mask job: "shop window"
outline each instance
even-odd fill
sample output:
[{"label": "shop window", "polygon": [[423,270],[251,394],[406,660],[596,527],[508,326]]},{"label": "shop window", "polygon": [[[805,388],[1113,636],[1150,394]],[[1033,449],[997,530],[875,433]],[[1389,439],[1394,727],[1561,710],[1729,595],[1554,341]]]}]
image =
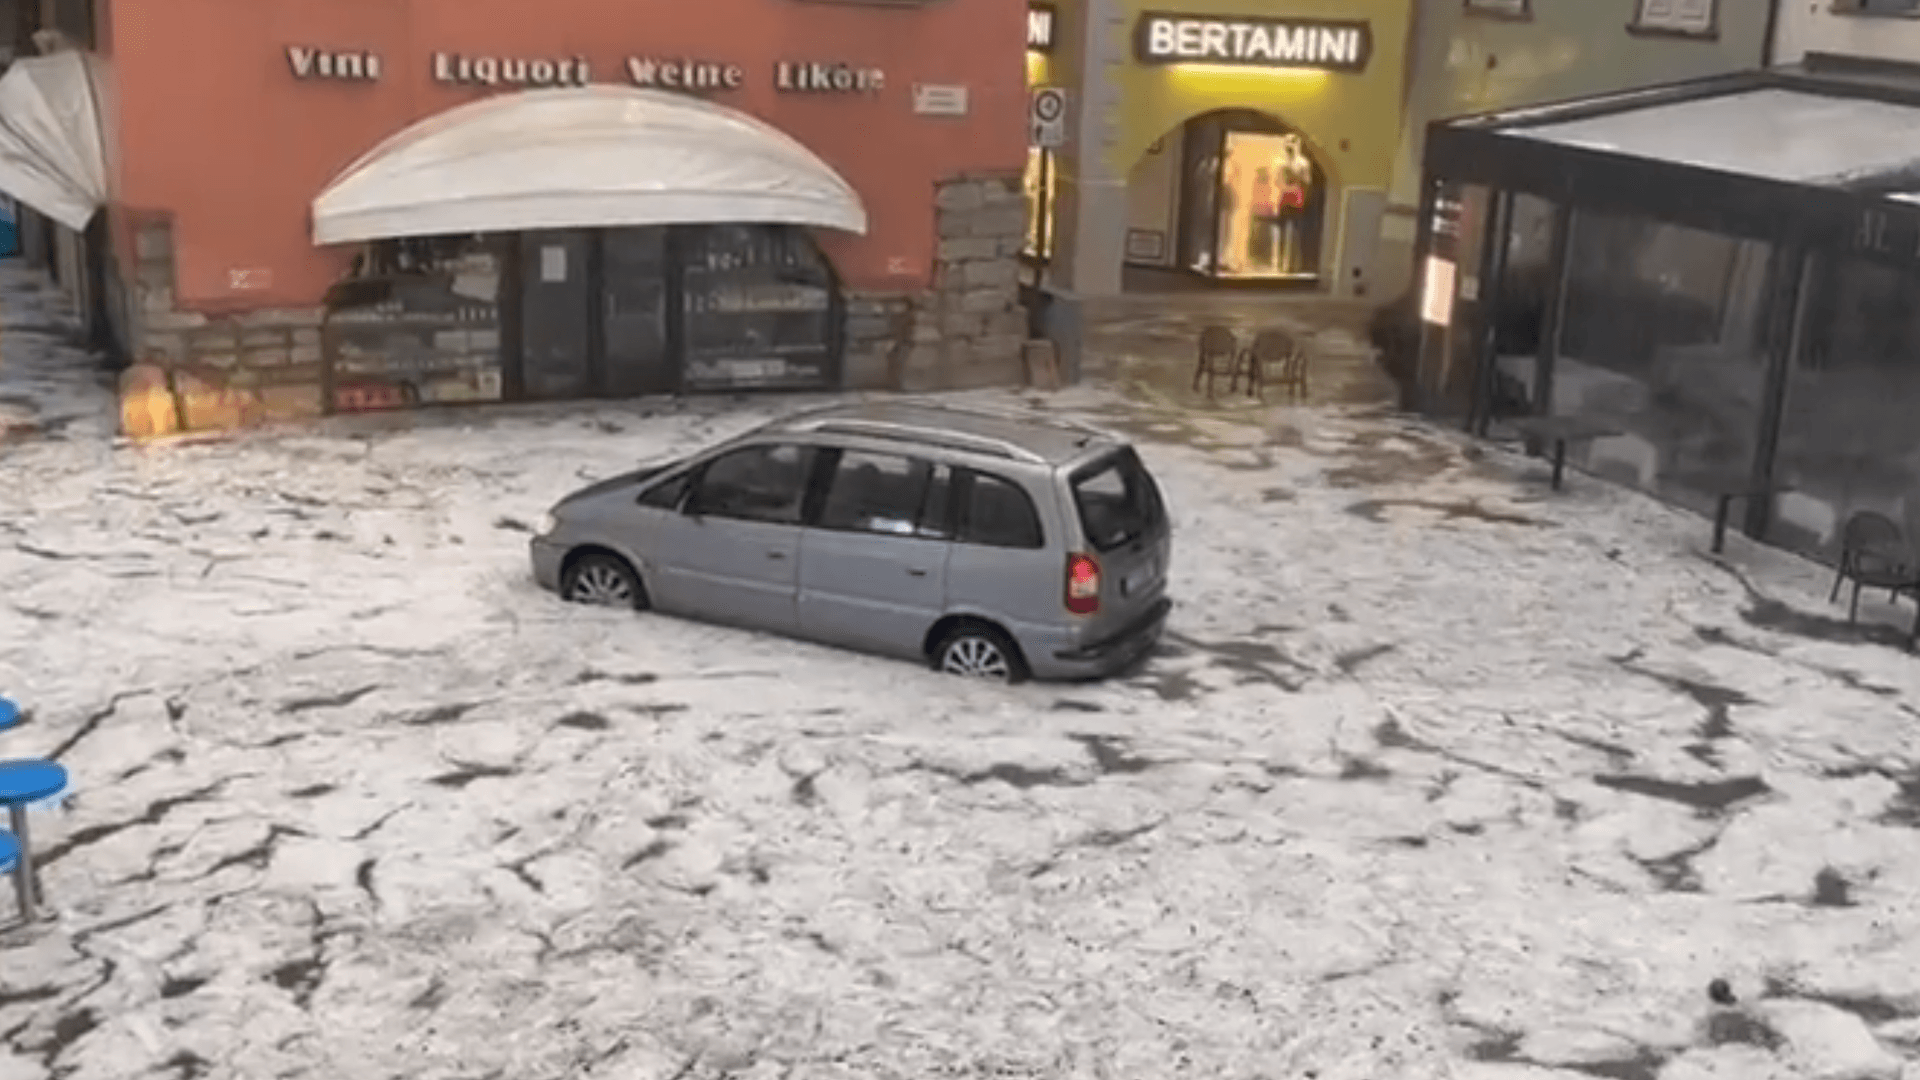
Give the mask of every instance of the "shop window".
[{"label": "shop window", "polygon": [[318,381],[328,388],[329,407],[337,411],[361,411],[430,403],[498,400],[503,395],[498,308],[501,258],[498,242],[484,236],[445,236],[380,241],[367,246],[355,260],[350,275],[328,291],[324,342],[325,372],[316,374],[303,364],[290,364],[285,372],[289,379]]},{"label": "shop window", "polygon": [[[1180,134],[1177,225],[1179,265],[1193,272],[1220,279],[1261,280],[1312,280],[1318,278],[1327,191],[1324,176],[1301,135],[1270,117],[1250,110],[1232,110],[1191,120]],[[1133,182],[1142,182],[1147,175],[1145,160],[1133,175]]]},{"label": "shop window", "polygon": [[1023,252],[1029,259],[1045,262],[1051,259],[1053,251],[1055,194],[1057,186],[1055,154],[1050,150],[1030,147],[1023,179],[1027,213],[1026,237]]},{"label": "shop window", "polygon": [[1635,0],[1636,6],[1635,18],[1628,28],[1633,32],[1703,37],[1713,37],[1717,31],[1717,0]]},{"label": "shop window", "polygon": [[683,297],[683,362],[681,387],[688,390],[820,388],[837,384],[839,292],[833,269],[803,228],[782,225],[728,224],[690,228],[679,241]]},{"label": "shop window", "polygon": [[1920,0],[1834,0],[1831,9],[1833,13],[1844,15],[1894,17],[1920,17]]}]

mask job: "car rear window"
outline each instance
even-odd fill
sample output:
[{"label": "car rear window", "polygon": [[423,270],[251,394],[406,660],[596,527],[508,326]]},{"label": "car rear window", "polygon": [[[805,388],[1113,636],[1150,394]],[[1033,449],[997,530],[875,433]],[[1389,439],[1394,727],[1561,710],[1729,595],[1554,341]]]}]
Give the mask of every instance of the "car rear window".
[{"label": "car rear window", "polygon": [[1164,508],[1157,487],[1134,451],[1127,448],[1075,473],[1070,480],[1076,506],[1087,538],[1097,551],[1105,552],[1135,541],[1158,529],[1164,521]]}]

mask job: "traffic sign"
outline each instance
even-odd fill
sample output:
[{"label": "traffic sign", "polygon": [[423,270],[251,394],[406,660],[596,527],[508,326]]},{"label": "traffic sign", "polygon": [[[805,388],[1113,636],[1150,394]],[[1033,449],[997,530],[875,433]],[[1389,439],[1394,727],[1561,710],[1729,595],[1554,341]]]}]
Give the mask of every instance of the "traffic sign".
[{"label": "traffic sign", "polygon": [[1041,148],[1056,149],[1065,146],[1067,135],[1067,90],[1057,87],[1039,87],[1032,90],[1030,96],[1030,145]]}]

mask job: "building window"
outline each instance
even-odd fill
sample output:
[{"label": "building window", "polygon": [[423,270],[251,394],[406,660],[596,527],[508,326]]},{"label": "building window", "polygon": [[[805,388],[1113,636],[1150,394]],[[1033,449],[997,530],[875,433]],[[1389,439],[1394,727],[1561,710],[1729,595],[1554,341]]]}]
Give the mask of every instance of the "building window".
[{"label": "building window", "polygon": [[1705,37],[1715,36],[1717,31],[1717,0],[1636,0],[1636,17],[1629,29],[1634,32]]},{"label": "building window", "polygon": [[1531,0],[1463,0],[1465,9],[1468,13],[1508,19],[1531,19]]},{"label": "building window", "polygon": [[1831,10],[1836,14],[1868,16],[1903,17],[1920,17],[1920,0],[1834,0]]}]

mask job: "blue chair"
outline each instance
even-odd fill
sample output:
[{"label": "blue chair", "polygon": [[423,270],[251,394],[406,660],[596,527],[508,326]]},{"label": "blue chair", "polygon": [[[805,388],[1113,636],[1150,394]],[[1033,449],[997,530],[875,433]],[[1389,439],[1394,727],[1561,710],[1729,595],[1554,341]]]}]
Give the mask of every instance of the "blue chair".
[{"label": "blue chair", "polygon": [[10,833],[0,832],[0,873],[9,873],[16,867],[21,850],[21,845],[17,838]]},{"label": "blue chair", "polygon": [[61,794],[67,786],[67,770],[55,762],[40,760],[0,761],[0,803],[8,807],[12,837],[18,849],[12,871],[18,905],[23,921],[34,921],[36,901],[44,902],[44,895],[33,868],[26,808]]}]

